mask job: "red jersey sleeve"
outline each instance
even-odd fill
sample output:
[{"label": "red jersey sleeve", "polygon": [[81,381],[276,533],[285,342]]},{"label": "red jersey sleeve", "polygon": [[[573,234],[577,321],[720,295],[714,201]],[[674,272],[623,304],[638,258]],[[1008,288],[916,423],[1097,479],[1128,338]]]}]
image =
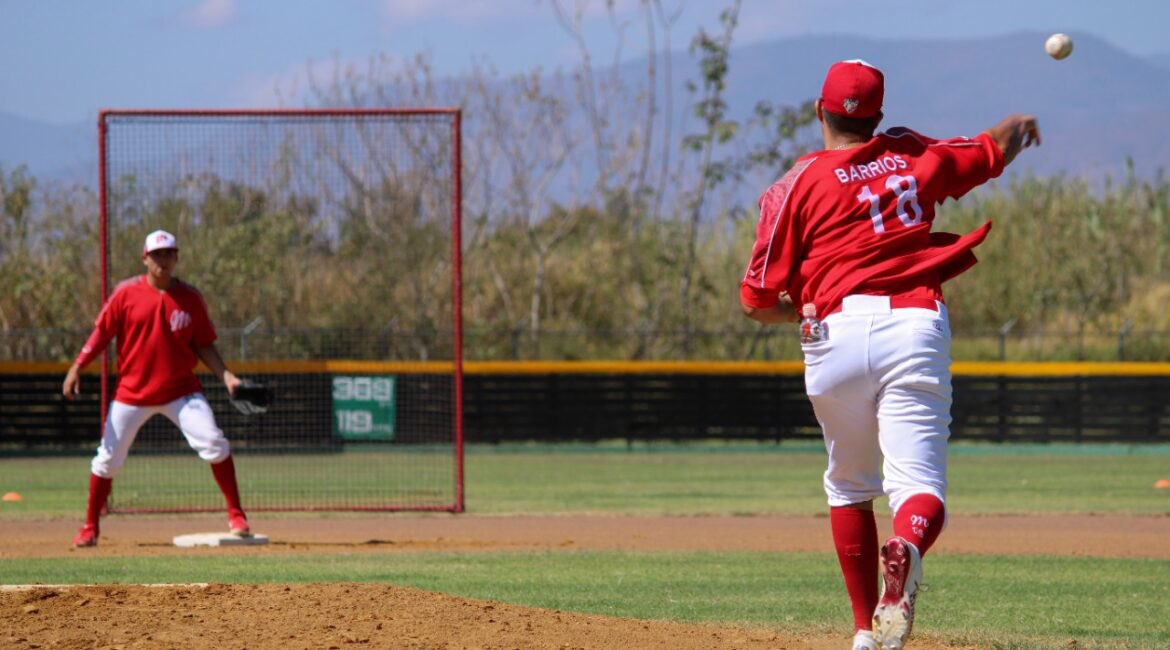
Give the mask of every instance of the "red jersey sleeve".
[{"label": "red jersey sleeve", "polygon": [[125,296],[126,282],[122,282],[115,288],[115,292],[108,298],[95,320],[95,327],[75,360],[79,368],[84,368],[94,361],[114,339],[121,330],[124,313],[122,303]]},{"label": "red jersey sleeve", "polygon": [[799,295],[799,287],[792,286],[800,260],[801,227],[793,201],[793,187],[807,167],[816,158],[808,158],[800,161],[762,195],[759,202],[760,214],[755,240],[747,269],[740,286],[740,300],[743,305],[756,308],[768,308],[778,303],[780,294],[786,292],[792,295]]},{"label": "red jersey sleeve", "polygon": [[939,162],[939,173],[945,184],[945,191],[939,202],[946,198],[958,199],[976,187],[1001,175],[1004,169],[1004,161],[1002,152],[988,133],[984,132],[973,138],[962,137],[940,140],[931,139],[914,132],[914,136],[927,142],[931,153],[937,157]]},{"label": "red jersey sleeve", "polygon": [[947,166],[952,181],[947,194],[951,199],[957,199],[976,187],[1002,174],[1004,167],[1003,155],[998,146],[987,133],[982,133],[974,138],[958,138],[941,142],[941,156]]}]

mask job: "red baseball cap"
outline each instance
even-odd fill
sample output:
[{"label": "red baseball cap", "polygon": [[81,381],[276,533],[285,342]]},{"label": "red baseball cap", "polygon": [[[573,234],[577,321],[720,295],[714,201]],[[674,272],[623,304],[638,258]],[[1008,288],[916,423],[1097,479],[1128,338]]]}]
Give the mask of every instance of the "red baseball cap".
[{"label": "red baseball cap", "polygon": [[824,82],[821,95],[823,109],[843,117],[860,118],[872,117],[880,112],[884,97],[884,75],[879,69],[860,59],[835,62],[830,68]]}]

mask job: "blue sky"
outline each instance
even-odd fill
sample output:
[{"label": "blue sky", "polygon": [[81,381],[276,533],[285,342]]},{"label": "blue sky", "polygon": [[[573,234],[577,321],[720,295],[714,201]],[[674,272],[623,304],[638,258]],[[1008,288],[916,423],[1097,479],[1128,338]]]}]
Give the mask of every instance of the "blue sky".
[{"label": "blue sky", "polygon": [[[101,108],[248,108],[296,105],[286,95],[303,85],[307,68],[331,70],[335,62],[361,64],[380,54],[399,60],[425,52],[441,74],[457,74],[484,60],[505,73],[571,66],[576,60],[577,48],[556,19],[548,0],[0,0],[0,16],[6,28],[0,42],[0,112],[49,123],[65,124],[92,120]],[[743,0],[736,44],[813,34],[861,34],[881,38],[960,38],[1026,31],[1092,33],[1138,56],[1170,53],[1170,1],[1132,0],[1122,3],[1058,0],[984,0],[967,2],[936,0]],[[681,50],[700,26],[716,32],[719,13],[731,0],[660,0],[667,12],[679,11],[671,41]],[[604,61],[613,56],[618,41],[602,0],[586,2],[586,34],[593,57]],[[645,53],[639,0],[614,0],[619,21],[626,23],[622,50],[628,58]],[[571,8],[583,0],[560,0],[560,5]]]}]

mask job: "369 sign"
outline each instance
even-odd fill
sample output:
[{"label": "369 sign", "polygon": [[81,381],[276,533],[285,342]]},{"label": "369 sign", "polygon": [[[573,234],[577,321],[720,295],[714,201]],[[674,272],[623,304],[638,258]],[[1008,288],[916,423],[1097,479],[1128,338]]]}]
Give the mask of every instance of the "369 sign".
[{"label": "369 sign", "polygon": [[388,441],[393,439],[395,423],[395,376],[334,376],[332,382],[332,395],[334,419],[334,434],[346,441]]}]

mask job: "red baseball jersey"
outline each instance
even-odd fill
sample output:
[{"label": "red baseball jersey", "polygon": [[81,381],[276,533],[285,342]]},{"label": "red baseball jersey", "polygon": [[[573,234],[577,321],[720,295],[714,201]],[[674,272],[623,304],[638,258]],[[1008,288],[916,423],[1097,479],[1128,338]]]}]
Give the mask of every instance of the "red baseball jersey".
[{"label": "red baseball jersey", "polygon": [[120,282],[97,317],[94,329],[77,359],[79,367],[87,366],[116,337],[119,380],[115,400],[138,406],[165,404],[185,395],[201,391],[202,387],[194,371],[199,359],[194,350],[213,344],[217,336],[201,293],[195,288],[177,279],[168,291],[157,291],[143,275]]},{"label": "red baseball jersey", "polygon": [[965,236],[930,232],[936,206],[949,197],[955,199],[1003,172],[1003,153],[986,132],[974,138],[935,140],[899,126],[879,134],[861,146],[842,150],[824,150],[806,154],[761,196],[756,239],[740,291],[743,304],[759,308],[772,307],[785,291],[798,309],[805,303],[815,303],[818,315],[825,316],[838,309],[844,296],[852,294],[899,296],[942,299],[941,284],[976,263],[972,249],[985,239],[991,221]]}]

